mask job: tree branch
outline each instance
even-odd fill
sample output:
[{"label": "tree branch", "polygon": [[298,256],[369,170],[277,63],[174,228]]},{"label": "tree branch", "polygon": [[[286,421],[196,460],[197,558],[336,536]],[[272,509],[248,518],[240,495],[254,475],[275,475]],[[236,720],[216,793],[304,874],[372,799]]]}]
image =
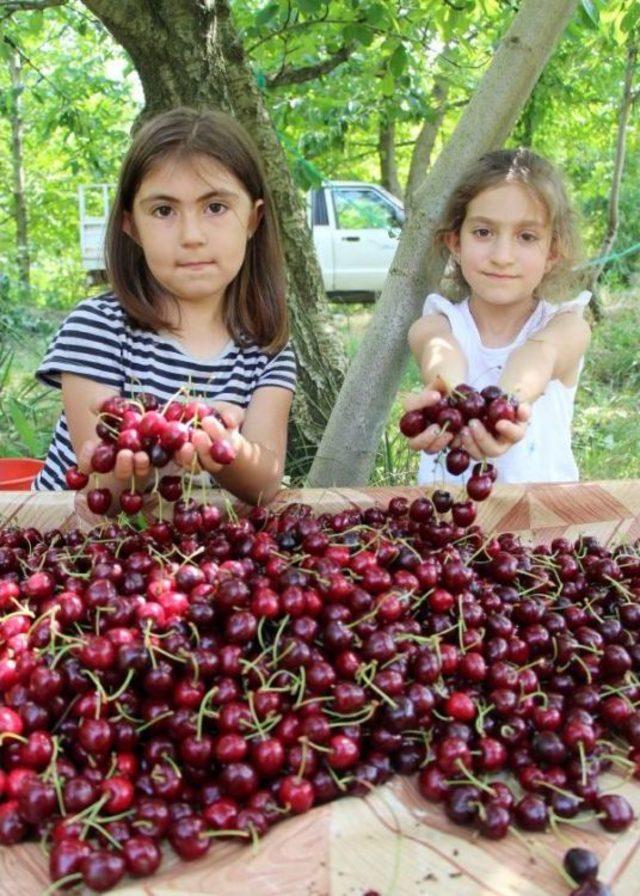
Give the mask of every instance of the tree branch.
[{"label": "tree branch", "polygon": [[353,49],[353,45],[344,45],[336,53],[320,62],[311,65],[298,67],[290,66],[285,66],[276,74],[268,78],[266,85],[269,90],[280,86],[304,83],[326,74],[332,71],[349,58]]},{"label": "tree branch", "polygon": [[[633,31],[629,36],[627,47],[627,54],[624,85],[618,111],[618,121],[614,167],[609,199],[607,230],[598,255],[603,258],[610,253],[615,242],[618,230],[619,216],[619,197],[625,161],[627,128],[633,99],[633,81],[638,54],[638,35]],[[597,320],[601,318],[602,311],[597,297],[596,285],[607,263],[603,261],[595,268],[591,277],[590,288],[592,292],[591,307]]]},{"label": "tree branch", "polygon": [[16,12],[27,11],[40,11],[52,7],[56,7],[66,5],[69,0],[0,0],[0,10],[3,14],[1,19],[3,20]]},{"label": "tree branch", "polygon": [[10,37],[5,36],[3,40],[8,45],[17,53],[23,63],[29,66],[39,77],[37,84],[41,81],[45,81],[51,86],[52,90],[64,99],[67,103],[71,102],[70,98],[63,93],[57,86],[32,60],[19,45],[17,45]]},{"label": "tree branch", "polygon": [[432,97],[435,108],[432,120],[425,120],[415,143],[414,150],[411,157],[410,168],[405,191],[407,205],[411,204],[413,196],[426,175],[431,163],[431,157],[437,136],[448,108],[446,102],[450,84],[449,80],[440,77],[436,79],[433,90]]}]

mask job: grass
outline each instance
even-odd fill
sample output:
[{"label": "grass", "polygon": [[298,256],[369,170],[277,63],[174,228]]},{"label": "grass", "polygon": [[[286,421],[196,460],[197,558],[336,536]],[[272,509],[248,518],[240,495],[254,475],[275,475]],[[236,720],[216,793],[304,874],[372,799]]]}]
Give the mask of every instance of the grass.
[{"label": "grass", "polygon": [[[637,348],[640,341],[640,316],[635,295],[613,296],[605,303],[605,319],[595,328],[578,391],[574,424],[574,449],[582,480],[640,478],[640,416],[637,411],[637,397],[640,391],[640,359]],[[44,456],[61,407],[59,392],[43,388],[35,382],[33,375],[61,318],[59,313],[17,308],[11,312],[0,312],[0,456]],[[406,440],[400,435],[397,423],[402,412],[400,403],[396,397],[376,460],[372,485],[413,485],[416,480],[418,456],[406,448]],[[354,356],[373,312],[370,306],[332,305],[332,311],[337,331],[343,340],[349,357]],[[412,359],[402,378],[401,392],[419,388],[421,377]]]},{"label": "grass", "polygon": [[637,348],[640,337],[640,314],[632,296],[623,303],[609,306],[606,310],[606,319],[594,329],[592,343],[588,352],[577,396],[574,424],[574,449],[582,479],[587,480],[640,477],[640,417],[637,410],[637,398],[640,387],[640,361]]},{"label": "grass", "polygon": [[0,457],[44,457],[49,446],[53,429],[61,410],[60,393],[38,385],[33,375],[43,357],[50,339],[59,324],[62,315],[37,309],[12,308],[0,310]]}]

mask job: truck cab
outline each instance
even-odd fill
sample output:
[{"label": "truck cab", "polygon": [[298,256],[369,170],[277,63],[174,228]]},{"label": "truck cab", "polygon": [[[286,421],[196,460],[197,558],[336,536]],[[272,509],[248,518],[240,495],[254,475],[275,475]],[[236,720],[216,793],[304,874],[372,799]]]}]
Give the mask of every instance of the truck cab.
[{"label": "truck cab", "polygon": [[402,203],[384,188],[373,184],[354,181],[332,181],[308,193],[308,218],[327,293],[330,298],[346,301],[371,301],[380,293],[396,249],[405,214]]},{"label": "truck cab", "polygon": [[[307,193],[307,216],[326,291],[331,299],[341,301],[373,301],[381,290],[397,246],[400,231],[404,222],[404,210],[401,202],[381,186],[357,181],[330,181]],[[96,279],[105,268],[103,247],[113,187],[107,184],[90,184],[79,187],[80,238],[83,266]]]}]

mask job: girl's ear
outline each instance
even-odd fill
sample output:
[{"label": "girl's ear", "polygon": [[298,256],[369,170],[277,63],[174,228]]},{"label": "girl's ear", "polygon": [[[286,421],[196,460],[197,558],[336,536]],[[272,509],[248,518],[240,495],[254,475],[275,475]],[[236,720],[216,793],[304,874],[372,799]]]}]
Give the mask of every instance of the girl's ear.
[{"label": "girl's ear", "polygon": [[257,199],[254,203],[248,224],[248,238],[251,239],[255,233],[263,217],[264,209],[264,201],[261,199]]},{"label": "girl's ear", "polygon": [[545,264],[545,274],[549,272],[556,264],[560,259],[560,255],[557,246],[553,240],[547,254],[547,258]]},{"label": "girl's ear", "polygon": [[447,248],[456,261],[459,261],[460,247],[460,234],[456,231],[448,231],[443,235],[443,240]]},{"label": "girl's ear", "polygon": [[138,242],[137,237],[135,231],[135,227],[131,213],[124,210],[122,220],[122,231],[128,235],[132,239],[136,242]]}]

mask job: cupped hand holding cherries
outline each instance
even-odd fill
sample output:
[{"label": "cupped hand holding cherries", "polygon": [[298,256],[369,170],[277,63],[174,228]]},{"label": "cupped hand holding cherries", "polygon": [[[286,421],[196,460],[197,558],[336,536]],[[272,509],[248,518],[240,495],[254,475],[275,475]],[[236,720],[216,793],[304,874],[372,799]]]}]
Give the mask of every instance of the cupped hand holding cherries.
[{"label": "cupped hand holding cherries", "polygon": [[501,455],[523,438],[530,415],[530,406],[505,394],[499,386],[488,386],[479,391],[464,383],[448,391],[442,381],[438,380],[417,393],[405,396],[406,411],[400,420],[400,430],[408,438],[411,449],[435,453],[447,452],[446,465],[450,473],[457,475],[465,471],[473,459],[480,460]]},{"label": "cupped hand holding cherries", "polygon": [[135,399],[113,396],[103,401],[97,410],[98,418],[96,429],[98,440],[85,443],[79,454],[78,465],[67,470],[65,475],[67,486],[75,491],[86,488],[94,474],[111,475],[109,486],[93,483],[86,496],[88,508],[97,515],[109,512],[118,484],[130,483],[130,488],[119,491],[119,508],[128,515],[136,515],[143,507],[146,487],[155,469],[155,480],[152,491],[169,501],[176,501],[182,497],[182,472],[195,473],[203,470],[215,476],[236,458],[240,427],[244,414],[241,408],[225,402],[207,403],[197,399],[184,402],[173,400],[163,405],[154,395],[141,393]]}]

